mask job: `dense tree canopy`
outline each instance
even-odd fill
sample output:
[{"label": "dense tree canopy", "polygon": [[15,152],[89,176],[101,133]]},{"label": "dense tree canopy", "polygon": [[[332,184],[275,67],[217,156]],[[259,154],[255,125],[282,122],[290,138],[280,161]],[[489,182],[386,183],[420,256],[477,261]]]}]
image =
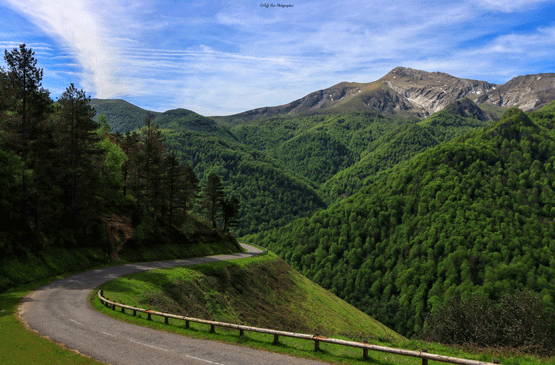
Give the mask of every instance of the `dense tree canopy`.
[{"label": "dense tree canopy", "polygon": [[250,238],[276,251],[306,275],[399,332],[409,336],[422,328],[425,312],[432,312],[456,293],[466,296],[476,292],[495,301],[509,289],[526,287],[540,294],[546,306],[554,309],[555,241],[555,177],[553,170],[555,143],[552,121],[534,122],[525,114],[515,108],[506,113],[502,120],[488,128],[439,145],[420,154],[407,163],[382,176],[370,186],[326,210],[282,228],[259,234]]}]

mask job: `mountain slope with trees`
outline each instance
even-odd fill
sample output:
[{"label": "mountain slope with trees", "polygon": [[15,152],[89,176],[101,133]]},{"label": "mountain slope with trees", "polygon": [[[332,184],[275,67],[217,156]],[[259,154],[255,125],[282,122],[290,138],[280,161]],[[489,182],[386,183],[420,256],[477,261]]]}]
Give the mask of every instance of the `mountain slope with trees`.
[{"label": "mountain slope with trees", "polygon": [[[33,51],[23,44],[4,55],[8,68],[0,71],[0,158],[3,162],[0,168],[0,256],[3,261],[49,250],[102,248],[106,257],[117,258],[117,253],[124,248],[163,244],[178,241],[185,245],[201,239],[208,243],[219,243],[223,253],[237,251],[241,249],[233,236],[218,229],[205,229],[190,209],[197,198],[194,173],[171,155],[163,143],[160,131],[152,122],[152,115],[148,114],[143,129],[123,136],[112,134],[105,117],[101,115],[97,124],[93,119],[95,112],[84,91],[76,89],[72,83],[55,103],[41,84],[43,73],[38,67]],[[0,289],[11,282],[1,272]],[[199,229],[188,229],[193,221]]]},{"label": "mountain slope with trees", "polygon": [[285,227],[249,237],[253,242],[265,245],[279,254],[305,275],[400,333],[409,336],[422,330],[426,313],[433,312],[458,292],[464,298],[475,293],[497,301],[504,292],[519,288],[527,288],[541,294],[544,306],[554,309],[555,241],[555,176],[553,172],[555,137],[553,133],[553,119],[545,119],[547,112],[531,113],[532,120],[519,109],[511,109],[495,124],[436,146],[416,156],[408,163],[393,169],[354,195],[308,218],[297,221]]}]

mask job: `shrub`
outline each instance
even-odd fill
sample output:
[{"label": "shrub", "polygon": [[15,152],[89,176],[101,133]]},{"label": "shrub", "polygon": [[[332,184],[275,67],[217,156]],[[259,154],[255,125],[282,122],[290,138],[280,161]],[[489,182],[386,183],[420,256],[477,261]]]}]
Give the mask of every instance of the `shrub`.
[{"label": "shrub", "polygon": [[463,300],[459,295],[454,296],[445,304],[427,317],[421,336],[427,340],[449,344],[466,345],[484,347],[499,347],[516,349],[520,351],[549,356],[555,355],[555,313],[544,305],[540,295],[529,290],[522,290],[504,294],[500,301],[496,302],[490,299],[485,299],[478,295]]}]

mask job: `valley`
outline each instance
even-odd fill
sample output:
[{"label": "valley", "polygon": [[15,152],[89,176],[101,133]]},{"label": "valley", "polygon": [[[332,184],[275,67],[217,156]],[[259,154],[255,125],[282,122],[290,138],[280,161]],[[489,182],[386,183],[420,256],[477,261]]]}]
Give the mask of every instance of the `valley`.
[{"label": "valley", "polygon": [[[453,77],[447,74],[399,67],[371,83],[343,82],[283,105],[264,107],[229,116],[203,116],[184,108],[153,113],[120,99],[88,99],[71,85],[56,104],[43,91],[38,100],[45,104],[30,135],[18,123],[25,120],[16,99],[4,94],[2,114],[3,132],[22,139],[3,138],[0,153],[3,164],[0,209],[10,218],[1,224],[2,250],[5,255],[0,287],[4,289],[31,282],[44,275],[54,275],[121,260],[142,261],[205,253],[236,252],[240,249],[235,237],[269,248],[301,274],[404,337],[443,341],[431,336],[447,323],[434,319],[437,331],[430,331],[428,317],[449,309],[455,301],[497,306],[511,319],[524,310],[538,315],[513,331],[531,334],[502,340],[506,350],[552,357],[555,346],[555,174],[555,73],[519,76],[502,85]],[[34,253],[64,251],[64,255],[82,248],[83,262],[61,263],[49,256],[35,257]],[[506,307],[514,297],[525,297],[529,307]],[[36,272],[25,267],[26,260],[36,262]],[[76,135],[72,123],[87,132]],[[468,340],[457,338],[451,343],[468,344]],[[492,346],[476,340],[472,346]],[[81,144],[68,143],[80,137]]]},{"label": "valley", "polygon": [[[517,77],[503,85],[398,67],[379,80],[368,84],[342,83],[282,106],[261,108],[230,116],[209,118],[214,122],[213,130],[199,129],[182,118],[162,129],[169,146],[186,161],[192,161],[199,178],[215,171],[240,198],[242,205],[240,223],[234,232],[248,240],[270,248],[306,276],[405,336],[413,336],[424,330],[426,314],[440,309],[455,295],[500,300],[502,292],[527,288],[538,294],[547,311],[555,310],[553,299],[555,263],[548,259],[553,253],[552,179],[550,174],[555,148],[552,121],[555,74],[546,74]],[[522,110],[508,109],[518,105]]]}]

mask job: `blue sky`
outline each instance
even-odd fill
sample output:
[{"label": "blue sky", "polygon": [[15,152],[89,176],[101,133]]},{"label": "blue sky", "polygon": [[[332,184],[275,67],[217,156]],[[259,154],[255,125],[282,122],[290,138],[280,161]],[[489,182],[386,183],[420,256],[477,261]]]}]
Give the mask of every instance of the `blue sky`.
[{"label": "blue sky", "polygon": [[56,98],[73,82],[94,98],[121,98],[146,109],[160,111],[181,107],[193,110],[203,115],[227,115],[259,107],[285,104],[309,93],[344,81],[365,82],[375,81],[397,66],[449,73],[454,76],[503,83],[518,75],[555,72],[555,2],[536,0],[400,1],[391,0],[329,1],[284,0],[279,2],[243,0],[0,0],[0,48],[10,50],[22,43],[33,49],[39,64],[44,70],[43,86]]}]

